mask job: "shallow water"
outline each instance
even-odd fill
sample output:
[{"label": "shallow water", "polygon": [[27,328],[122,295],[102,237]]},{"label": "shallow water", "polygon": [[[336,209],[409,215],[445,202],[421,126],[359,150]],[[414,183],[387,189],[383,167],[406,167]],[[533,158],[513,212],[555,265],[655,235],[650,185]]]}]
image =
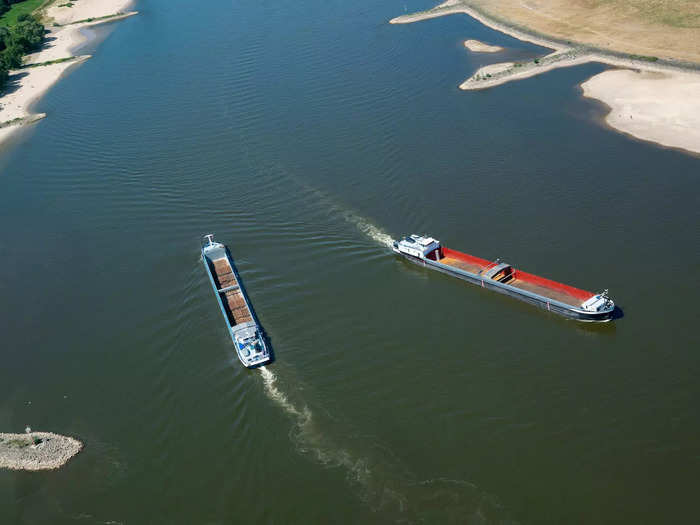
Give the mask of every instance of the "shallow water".
[{"label": "shallow water", "polygon": [[[61,471],[40,474],[0,472],[0,523],[422,523],[624,523],[690,521],[700,463],[695,309],[698,261],[698,158],[620,136],[597,124],[604,108],[580,97],[579,82],[604,69],[599,64],[561,70],[485,92],[463,93],[456,87],[483,63],[546,53],[458,15],[399,27],[385,23],[393,16],[431,6],[430,2],[328,2],[317,4],[215,1],[199,5],[154,0],[139,3],[140,15],[101,29],[95,56],[59,83],[35,108],[50,115],[0,154],[0,253],[3,343],[0,373],[0,429],[15,432],[29,426],[77,436],[87,448]],[[625,314],[615,324],[581,325],[392,258],[386,242],[410,231],[430,233],[451,247],[489,258],[500,257],[522,268],[587,289],[609,288]],[[247,371],[238,363],[199,258],[199,235],[211,232],[229,245],[278,360],[264,370]],[[468,37],[507,47],[505,54],[470,55],[461,44]]]}]

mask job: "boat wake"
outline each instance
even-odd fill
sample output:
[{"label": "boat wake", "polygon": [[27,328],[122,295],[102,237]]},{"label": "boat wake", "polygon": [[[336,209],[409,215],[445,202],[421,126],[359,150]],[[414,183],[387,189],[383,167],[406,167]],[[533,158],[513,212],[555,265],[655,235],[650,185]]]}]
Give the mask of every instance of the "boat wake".
[{"label": "boat wake", "polygon": [[369,221],[351,211],[346,211],[342,213],[343,218],[349,223],[356,227],[360,232],[381,245],[390,248],[394,240],[391,236]]},{"label": "boat wake", "polygon": [[277,388],[276,384],[277,378],[275,374],[265,366],[261,366],[259,369],[262,375],[266,393],[270,399],[274,401],[290,415],[295,417],[302,424],[311,420],[311,413],[306,407],[301,410],[297,409],[288,399],[286,395]]},{"label": "boat wake", "polygon": [[349,478],[355,482],[366,484],[370,477],[370,473],[365,460],[356,458],[346,450],[334,446],[332,442],[321,433],[316,426],[312,411],[305,404],[302,409],[294,405],[285,393],[280,390],[277,385],[277,375],[266,367],[260,367],[266,394],[269,398],[285,411],[288,415],[294,419],[294,426],[292,437],[299,447],[300,452],[310,454],[323,465],[331,467],[344,467],[348,472]]},{"label": "boat wake", "polygon": [[[359,491],[358,496],[372,512],[381,516],[382,520],[406,523],[445,522],[513,523],[495,498],[478,489],[474,484],[467,481],[442,478],[427,480],[418,480],[395,458],[390,450],[375,443],[358,443],[343,445],[329,435],[338,435],[341,440],[355,439],[356,433],[347,429],[337,432],[332,431],[333,421],[318,421],[314,413],[303,400],[293,402],[280,385],[278,376],[264,365],[260,370],[266,395],[292,419],[293,425],[290,436],[299,452],[312,458],[326,468],[344,468],[348,482]],[[358,448],[366,451],[361,454],[355,453]]]},{"label": "boat wake", "polygon": [[316,200],[332,215],[340,217],[370,239],[384,247],[391,247],[393,241],[392,237],[365,217],[362,216],[345,206],[341,204],[328,194],[298,177],[290,174],[289,178],[302,188],[305,192]]}]

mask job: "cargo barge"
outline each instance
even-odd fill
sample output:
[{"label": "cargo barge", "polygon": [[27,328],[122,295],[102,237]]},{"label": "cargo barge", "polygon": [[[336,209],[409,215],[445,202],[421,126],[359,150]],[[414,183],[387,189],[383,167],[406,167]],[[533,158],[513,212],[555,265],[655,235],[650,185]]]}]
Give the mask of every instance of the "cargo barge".
[{"label": "cargo barge", "polygon": [[229,251],[224,244],[213,241],[213,234],[205,235],[207,241],[202,247],[201,253],[203,262],[208,274],[235,349],[241,363],[248,368],[255,368],[271,362],[271,353],[265,340],[264,333],[255,315]]},{"label": "cargo barge", "polygon": [[394,252],[417,264],[463,279],[473,284],[511,296],[565,317],[582,321],[604,322],[612,319],[615,306],[606,291],[596,294],[518,270],[500,260],[490,261],[444,247],[435,238],[416,235],[411,235],[394,242],[392,248]]}]

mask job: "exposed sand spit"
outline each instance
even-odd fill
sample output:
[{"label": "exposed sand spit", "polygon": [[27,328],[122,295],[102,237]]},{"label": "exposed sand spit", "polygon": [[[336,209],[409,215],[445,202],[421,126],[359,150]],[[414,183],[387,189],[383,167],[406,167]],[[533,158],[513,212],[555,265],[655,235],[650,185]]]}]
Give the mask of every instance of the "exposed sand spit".
[{"label": "exposed sand spit", "polygon": [[503,48],[499,46],[491,45],[473,39],[469,39],[464,42],[464,46],[468,49],[473,52],[488,53],[492,53],[499,52],[503,50]]}]

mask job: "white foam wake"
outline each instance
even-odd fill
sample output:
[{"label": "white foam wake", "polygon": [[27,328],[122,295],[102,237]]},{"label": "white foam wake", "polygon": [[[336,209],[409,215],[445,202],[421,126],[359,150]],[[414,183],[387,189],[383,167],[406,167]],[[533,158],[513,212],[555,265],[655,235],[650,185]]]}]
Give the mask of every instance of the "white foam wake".
[{"label": "white foam wake", "polygon": [[382,448],[361,456],[340,445],[329,434],[341,436],[348,434],[325,424],[317,423],[311,410],[303,402],[295,404],[279,385],[277,374],[265,367],[260,368],[266,395],[292,419],[294,424],[290,436],[300,453],[308,455],[325,467],[340,467],[346,470],[347,478],[354,486],[359,488],[359,498],[375,512],[379,513],[389,522],[449,522],[508,523],[507,514],[496,499],[481,491],[473,484],[466,481],[440,478],[418,482],[413,475],[393,459],[390,451]]},{"label": "white foam wake", "polygon": [[314,196],[331,214],[340,216],[348,223],[352,225],[365,235],[382,246],[391,247],[393,241],[392,237],[370,221],[338,202],[334,198],[318,188],[311,186],[306,182],[295,176],[289,176],[299,185],[310,194]]},{"label": "white foam wake", "polygon": [[375,225],[366,219],[350,211],[345,211],[343,214],[344,219],[349,223],[353,225],[361,232],[373,240],[386,247],[390,247],[394,241],[392,237]]},{"label": "white foam wake", "polygon": [[262,375],[265,388],[267,395],[290,415],[303,420],[307,421],[311,419],[311,414],[307,407],[301,411],[296,408],[288,399],[286,395],[277,388],[276,383],[276,377],[274,373],[265,366],[259,368]]},{"label": "white foam wake", "polygon": [[356,458],[346,450],[335,445],[315,424],[312,411],[306,406],[299,408],[292,403],[287,396],[277,385],[277,376],[265,366],[260,368],[266,393],[270,399],[283,409],[288,415],[294,418],[295,427],[291,435],[297,445],[300,452],[309,454],[322,464],[330,467],[337,466],[344,467],[347,471],[350,479],[363,485],[367,485],[372,477],[366,460]]}]

